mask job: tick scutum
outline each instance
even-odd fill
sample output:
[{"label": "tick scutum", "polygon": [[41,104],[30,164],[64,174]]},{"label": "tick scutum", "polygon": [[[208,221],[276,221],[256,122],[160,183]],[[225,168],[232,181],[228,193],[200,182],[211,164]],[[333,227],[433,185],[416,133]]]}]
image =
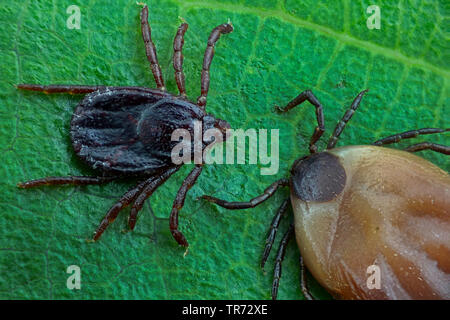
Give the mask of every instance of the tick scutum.
[{"label": "tick scutum", "polygon": [[71,123],[71,139],[76,154],[93,169],[98,169],[106,173],[119,174],[151,174],[170,167],[174,166],[171,159],[171,150],[178,141],[171,141],[171,135],[175,129],[183,128],[193,132],[193,125],[195,120],[201,121],[206,113],[195,104],[167,93],[155,90],[105,89],[87,95],[76,108]]},{"label": "tick scutum", "polygon": [[293,191],[298,198],[304,201],[326,202],[331,200],[341,193],[345,186],[346,180],[346,175],[345,170],[337,157],[327,152],[321,152],[310,155],[303,160],[296,162],[292,168],[291,185]]}]

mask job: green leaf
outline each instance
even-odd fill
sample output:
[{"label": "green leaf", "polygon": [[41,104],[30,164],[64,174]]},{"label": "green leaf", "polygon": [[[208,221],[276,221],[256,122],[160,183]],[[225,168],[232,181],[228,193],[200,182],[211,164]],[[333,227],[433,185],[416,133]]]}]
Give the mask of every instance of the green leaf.
[{"label": "green leaf", "polygon": [[[288,176],[292,161],[307,153],[308,141],[315,125],[314,110],[309,104],[281,116],[273,112],[273,105],[285,103],[301,91],[310,88],[323,103],[328,135],[358,92],[366,88],[371,88],[337,145],[367,144],[387,135],[415,128],[449,126],[449,8],[447,0],[377,1],[381,9],[381,30],[369,30],[366,25],[368,1],[327,1],[307,0],[266,1],[248,0],[199,1],[149,1],[150,20],[161,66],[170,92],[177,92],[171,63],[173,38],[179,23],[178,15],[185,18],[190,26],[186,34],[184,67],[189,97],[195,101],[200,92],[200,73],[205,45],[211,28],[230,19],[236,29],[219,40],[212,66],[208,111],[230,122],[233,128],[280,129],[280,171],[274,176],[260,176],[260,165],[209,165],[189,193],[180,217],[180,228],[191,243],[188,254],[174,242],[168,228],[168,217],[175,194],[192,166],[187,166],[175,175],[147,201],[134,232],[125,233],[128,210],[124,210],[97,243],[87,243],[106,211],[134,182],[119,182],[101,186],[41,188],[19,191],[17,182],[48,176],[88,175],[93,173],[74,156],[69,137],[69,121],[80,96],[54,95],[18,91],[13,85],[20,83],[132,85],[154,87],[140,32],[139,8],[134,1],[14,1],[3,2],[0,8],[0,60],[2,76],[0,80],[1,159],[0,246],[0,299],[91,299],[95,298],[226,299],[270,299],[274,251],[264,273],[258,266],[272,216],[289,191],[283,190],[255,209],[229,211],[194,199],[205,193],[240,202],[258,195],[274,180]],[[279,294],[279,299],[303,299],[299,286],[298,250],[293,240],[287,248]],[[66,286],[68,265],[78,265],[81,269],[81,290],[69,290]],[[81,9],[81,29],[68,29],[66,8],[74,3]],[[447,170],[450,166],[444,155],[422,151],[421,156]],[[433,135],[415,140],[449,144],[448,135]],[[312,292],[323,299],[329,296],[314,282]],[[275,249],[291,218],[283,220]],[[408,141],[397,145],[403,148],[412,142]]]}]

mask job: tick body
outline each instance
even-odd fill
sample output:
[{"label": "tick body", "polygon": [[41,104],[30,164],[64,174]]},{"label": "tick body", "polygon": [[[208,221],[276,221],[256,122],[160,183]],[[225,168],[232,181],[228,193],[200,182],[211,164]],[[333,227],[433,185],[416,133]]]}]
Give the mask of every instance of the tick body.
[{"label": "tick body", "polygon": [[[195,121],[201,122],[203,131],[217,127],[222,133],[231,126],[226,122],[206,113],[206,104],[210,78],[209,71],[214,53],[214,46],[222,34],[230,33],[233,29],[232,24],[222,24],[212,30],[206,48],[203,63],[201,82],[201,93],[196,104],[186,99],[185,79],[182,67],[183,61],[182,49],[184,42],[184,35],[188,27],[187,23],[181,23],[174,40],[174,50],[173,63],[179,95],[175,95],[166,91],[164,81],[157,57],[156,50],[151,38],[151,31],[148,21],[148,8],[145,4],[141,12],[141,28],[147,56],[157,88],[71,85],[51,85],[19,84],[19,89],[52,93],[86,94],[84,98],[78,105],[72,117],[70,133],[73,147],[77,156],[100,175],[88,177],[83,176],[51,177],[19,183],[19,187],[28,188],[46,185],[77,185],[100,184],[127,177],[134,177],[140,180],[138,184],[123,195],[118,202],[111,207],[96,230],[93,240],[98,240],[109,224],[114,221],[120,211],[131,204],[131,209],[128,222],[130,229],[134,228],[138,213],[147,198],[173,174],[182,166],[172,163],[171,152],[177,141],[171,141],[172,134],[175,129],[186,129],[193,135]],[[175,198],[170,217],[170,229],[173,236],[179,244],[188,247],[188,241],[178,229],[178,214],[183,206],[187,192],[195,183],[202,171],[203,163],[197,164],[184,181]],[[203,143],[203,149],[208,144]]]},{"label": "tick body", "polygon": [[195,121],[203,121],[203,130],[213,128],[216,121],[214,117],[206,115],[202,108],[188,101],[169,94],[156,91],[158,90],[118,88],[113,89],[105,88],[86,95],[74,112],[71,123],[71,136],[73,147],[78,156],[91,167],[112,175],[154,175],[165,169],[174,167],[171,157],[171,151],[178,141],[171,141],[171,135],[175,129],[187,129],[193,135]]},{"label": "tick body", "polygon": [[[450,268],[448,252],[450,243],[450,179],[447,173],[416,155],[403,151],[374,146],[350,146],[333,149],[316,155],[327,155],[322,163],[317,166],[322,171],[316,181],[307,181],[308,177],[301,179],[298,173],[301,162],[292,168],[291,185],[291,203],[293,208],[296,240],[307,268],[322,285],[337,298],[354,299],[419,299],[450,298]],[[367,268],[372,265],[379,266],[379,290],[367,285]],[[314,184],[315,190],[307,189],[308,184]],[[323,166],[331,167],[328,172]]]},{"label": "tick body", "polygon": [[[427,142],[416,144],[404,150],[391,149],[381,146],[420,135],[443,133],[450,129],[427,128],[408,131],[379,140],[372,145],[334,147],[346,124],[358,107],[366,90],[359,94],[336,127],[325,151],[318,152],[315,144],[323,133],[323,116],[321,104],[311,91],[304,91],[280,111],[285,112],[307,100],[315,106],[318,124],[310,141],[310,155],[300,158],[294,162],[289,179],[278,180],[266,189],[263,194],[247,202],[229,202],[209,196],[202,196],[207,200],[229,209],[242,209],[254,207],[271,197],[280,186],[290,187],[290,199],[285,200],[272,221],[261,263],[263,268],[272,247],[281,218],[285,215],[290,201],[294,214],[293,221],[284,235],[276,256],[272,297],[276,298],[282,270],[281,266],[287,244],[294,234],[301,253],[301,288],[306,299],[313,299],[305,279],[305,265],[318,282],[337,299],[450,299],[450,179],[449,174],[426,160],[411,153],[427,149],[449,155],[450,147]],[[368,283],[370,266],[376,266],[379,277],[379,283]]]}]

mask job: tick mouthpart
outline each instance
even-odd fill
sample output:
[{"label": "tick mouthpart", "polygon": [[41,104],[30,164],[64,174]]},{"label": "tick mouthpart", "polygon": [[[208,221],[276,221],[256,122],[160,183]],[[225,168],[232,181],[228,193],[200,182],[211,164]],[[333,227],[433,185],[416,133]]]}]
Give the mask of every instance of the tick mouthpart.
[{"label": "tick mouthpart", "polygon": [[226,133],[227,130],[231,129],[231,128],[230,124],[226,121],[221,119],[216,119],[215,124],[214,126],[219,129],[222,133]]}]

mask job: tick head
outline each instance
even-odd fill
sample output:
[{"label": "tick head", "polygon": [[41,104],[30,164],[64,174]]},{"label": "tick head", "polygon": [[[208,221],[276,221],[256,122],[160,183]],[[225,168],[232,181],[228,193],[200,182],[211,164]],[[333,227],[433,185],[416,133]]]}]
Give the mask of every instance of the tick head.
[{"label": "tick head", "polygon": [[[203,117],[203,129],[204,141],[208,144],[215,141],[215,142],[220,141],[218,136],[223,136],[221,141],[225,141],[227,137],[227,131],[231,128],[229,123],[224,120],[215,118],[214,116],[208,114]],[[212,132],[208,130],[213,129]]]},{"label": "tick head", "polygon": [[216,119],[215,122],[214,127],[218,129],[225,135],[227,130],[231,129],[231,128],[230,124],[226,121],[221,119]]},{"label": "tick head", "polygon": [[230,124],[226,121],[221,119],[216,119],[215,122],[214,127],[219,130],[222,134],[222,137],[223,141],[226,141],[228,137],[228,135],[227,133],[230,128],[231,130],[231,128]]}]

